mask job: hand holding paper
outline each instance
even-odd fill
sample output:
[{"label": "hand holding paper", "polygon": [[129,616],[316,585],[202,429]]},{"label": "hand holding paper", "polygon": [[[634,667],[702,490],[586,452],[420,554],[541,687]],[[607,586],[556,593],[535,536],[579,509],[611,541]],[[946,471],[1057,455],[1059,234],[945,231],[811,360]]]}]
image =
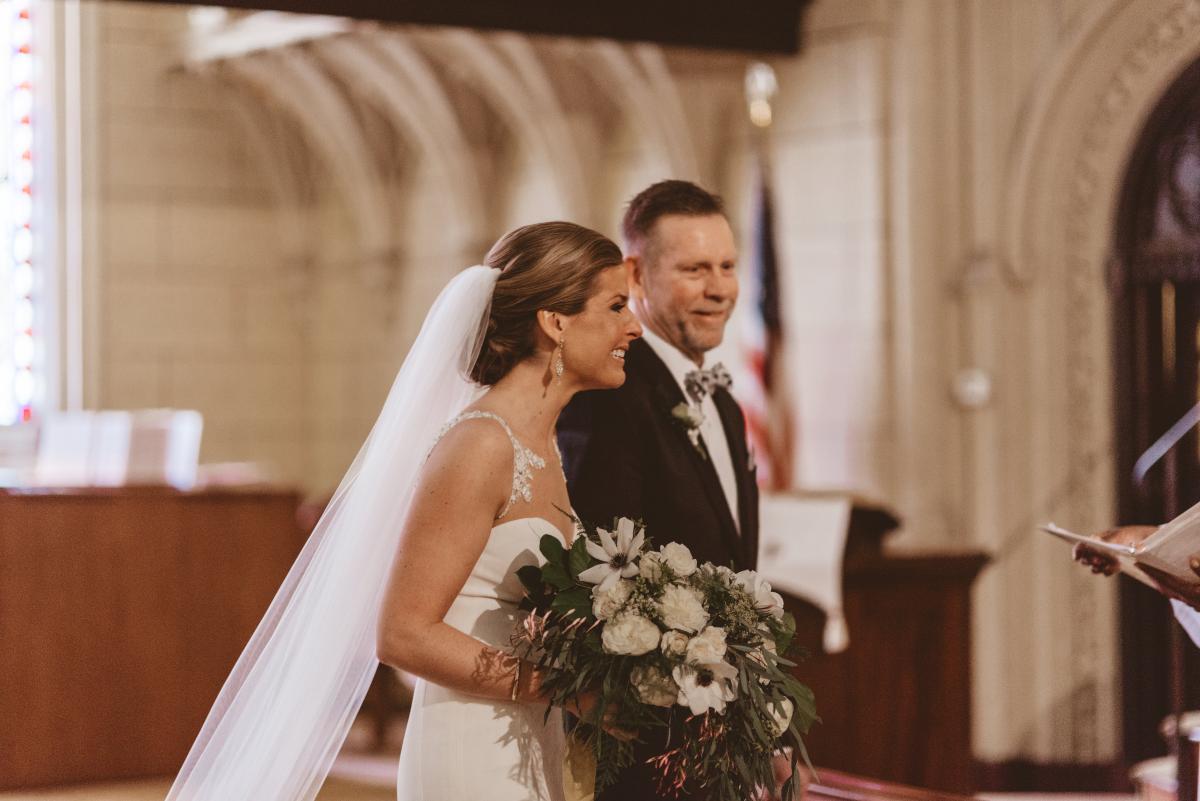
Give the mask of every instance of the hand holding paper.
[{"label": "hand holding paper", "polygon": [[1075,544],[1074,558],[1098,573],[1108,575],[1123,572],[1170,597],[1181,600],[1200,609],[1200,504],[1161,527],[1131,526],[1112,529],[1095,536],[1085,536],[1061,528],[1051,523],[1041,528],[1048,533]]}]

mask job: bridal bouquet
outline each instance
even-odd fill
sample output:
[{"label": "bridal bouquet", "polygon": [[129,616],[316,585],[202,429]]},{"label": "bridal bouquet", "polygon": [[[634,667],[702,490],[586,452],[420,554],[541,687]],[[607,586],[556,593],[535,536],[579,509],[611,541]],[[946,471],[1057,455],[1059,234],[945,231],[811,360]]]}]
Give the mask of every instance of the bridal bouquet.
[{"label": "bridal bouquet", "polygon": [[542,686],[554,704],[565,705],[588,693],[597,701],[593,719],[606,725],[576,729],[595,751],[597,790],[609,784],[634,758],[633,743],[611,736],[605,729],[632,732],[642,741],[666,743],[664,751],[650,759],[664,796],[704,790],[705,797],[727,801],[744,801],[765,787],[773,787],[772,754],[790,746],[792,775],[782,790],[786,800],[794,795],[797,755],[805,754],[802,737],[816,717],[812,692],[786,671],[795,664],[786,658],[794,633],[794,620],[784,612],[781,597],[755,572],[697,563],[687,547],[674,542],[652,551],[639,525],[623,517],[612,528],[581,532],[569,549],[552,535],[539,542],[545,565],[524,567],[517,573],[526,590],[525,617],[513,641],[519,655],[542,669]]}]

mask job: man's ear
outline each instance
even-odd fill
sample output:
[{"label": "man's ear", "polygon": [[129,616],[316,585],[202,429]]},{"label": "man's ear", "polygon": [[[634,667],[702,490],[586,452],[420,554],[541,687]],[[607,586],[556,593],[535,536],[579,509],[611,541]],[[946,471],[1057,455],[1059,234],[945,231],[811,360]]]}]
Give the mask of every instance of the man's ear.
[{"label": "man's ear", "polygon": [[636,298],[640,298],[644,297],[644,290],[645,270],[644,265],[640,256],[635,254],[630,254],[624,260],[624,265],[626,269],[630,295]]},{"label": "man's ear", "polygon": [[552,342],[557,343],[563,338],[567,325],[567,321],[564,315],[548,310],[539,310],[536,314],[537,324],[540,329]]}]

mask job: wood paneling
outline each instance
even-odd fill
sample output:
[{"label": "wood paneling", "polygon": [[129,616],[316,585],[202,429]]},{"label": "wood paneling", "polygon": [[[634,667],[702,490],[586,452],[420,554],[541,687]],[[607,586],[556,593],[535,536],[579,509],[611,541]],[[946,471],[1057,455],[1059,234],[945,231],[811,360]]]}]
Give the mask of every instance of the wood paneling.
[{"label": "wood paneling", "polygon": [[149,489],[93,492],[0,493],[0,788],[171,774],[179,767],[227,675],[301,547],[304,537],[294,519],[299,497],[290,492],[179,492]]},{"label": "wood paneling", "polygon": [[[841,654],[814,653],[797,667],[797,675],[814,690],[822,723],[815,725],[807,741],[814,764],[885,780],[955,792],[970,792],[973,788],[973,762],[970,749],[970,587],[987,558],[979,554],[888,558],[878,554],[848,557],[845,567],[844,601],[851,645]],[[790,597],[786,605],[797,617],[798,642],[819,649],[824,618],[820,610]]]}]

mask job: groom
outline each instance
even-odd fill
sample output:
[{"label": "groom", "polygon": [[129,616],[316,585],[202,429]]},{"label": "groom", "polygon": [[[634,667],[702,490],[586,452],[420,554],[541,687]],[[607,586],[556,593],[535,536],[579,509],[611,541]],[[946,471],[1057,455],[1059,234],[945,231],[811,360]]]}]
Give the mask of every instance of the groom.
[{"label": "groom", "polygon": [[[621,389],[579,393],[560,415],[558,430],[572,505],[581,520],[606,527],[617,515],[642,520],[655,544],[679,542],[687,546],[698,561],[744,569],[756,567],[758,536],[758,488],[746,441],[743,414],[728,390],[730,379],[722,366],[706,364],[705,354],[720,344],[738,294],[737,252],[721,198],[689,182],[669,179],[650,186],[631,200],[623,220],[632,309],[644,328],[643,338],[630,343],[625,362],[626,380]],[[597,801],[646,801],[657,798],[654,777],[645,765],[634,765]]]}]

